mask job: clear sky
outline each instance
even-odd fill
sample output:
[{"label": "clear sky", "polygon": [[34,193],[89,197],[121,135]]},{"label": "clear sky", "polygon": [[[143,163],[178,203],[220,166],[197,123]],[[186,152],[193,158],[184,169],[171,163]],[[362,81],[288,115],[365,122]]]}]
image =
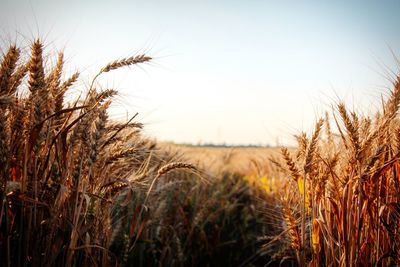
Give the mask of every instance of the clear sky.
[{"label": "clear sky", "polygon": [[387,79],[389,70],[395,72],[399,70],[391,50],[400,58],[400,1],[160,1],[114,1],[0,0],[0,36],[2,46],[11,40],[24,41],[39,36],[46,40],[46,52],[64,49],[68,61],[67,71],[82,70],[83,86],[104,65],[114,59],[144,52],[155,58],[153,63],[137,68],[119,71],[105,75],[101,81],[104,86],[116,87],[121,94],[113,111],[115,118],[125,119],[128,114],[140,113],[139,119],[146,124],[146,133],[161,140],[171,140],[177,142],[224,142],[234,144],[274,144],[290,140],[292,135],[302,131],[311,131],[313,122],[341,98],[355,109],[364,112],[373,111],[379,104],[381,94],[385,95],[390,84]]}]

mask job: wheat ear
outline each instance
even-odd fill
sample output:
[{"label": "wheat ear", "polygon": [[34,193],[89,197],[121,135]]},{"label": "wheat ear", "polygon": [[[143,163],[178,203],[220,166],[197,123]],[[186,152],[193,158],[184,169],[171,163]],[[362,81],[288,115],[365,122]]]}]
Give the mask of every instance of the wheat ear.
[{"label": "wheat ear", "polygon": [[8,50],[4,57],[0,66],[0,94],[3,93],[8,93],[10,85],[11,77],[16,67],[16,64],[18,60],[20,55],[20,51],[17,47],[13,45]]}]

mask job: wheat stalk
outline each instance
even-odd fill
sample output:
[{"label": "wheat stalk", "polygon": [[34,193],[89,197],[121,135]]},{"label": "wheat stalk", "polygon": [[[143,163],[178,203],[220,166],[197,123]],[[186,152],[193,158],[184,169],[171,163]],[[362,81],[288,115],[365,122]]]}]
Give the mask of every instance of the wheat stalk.
[{"label": "wheat stalk", "polygon": [[130,58],[125,58],[118,60],[116,60],[108,64],[100,70],[101,73],[108,72],[122,67],[134,65],[141,63],[144,63],[149,61],[153,59],[152,58],[143,54],[135,56],[128,57]]},{"label": "wheat stalk", "polygon": [[281,153],[291,174],[293,179],[297,182],[300,176],[300,172],[292,158],[287,148],[283,147],[281,149]]},{"label": "wheat stalk", "polygon": [[28,68],[26,64],[23,64],[16,69],[10,80],[10,84],[8,94],[14,94],[22,82],[22,81],[26,75],[27,71],[28,73]]},{"label": "wheat stalk", "polygon": [[350,138],[351,144],[353,145],[355,156],[356,154],[356,159],[358,159],[360,151],[361,150],[357,122],[359,120],[354,120],[356,117],[351,120],[347,113],[345,106],[342,102],[338,105],[338,109],[344,123],[346,129]]},{"label": "wheat stalk", "polygon": [[6,54],[2,60],[0,67],[0,94],[8,93],[10,90],[11,77],[17,65],[17,62],[20,56],[20,51],[15,45],[11,45],[13,46],[10,46]]},{"label": "wheat stalk", "polygon": [[160,168],[157,172],[157,178],[170,172],[173,170],[178,169],[186,169],[195,171],[199,170],[193,165],[188,163],[180,162],[174,162],[167,164]]},{"label": "wheat stalk", "polygon": [[106,73],[110,71],[118,69],[123,67],[127,67],[139,64],[148,62],[152,60],[152,58],[143,54],[135,56],[133,56],[126,58],[125,58],[111,62],[101,69],[98,74],[94,77],[91,84],[89,88],[89,93],[92,89],[95,81],[102,73]]},{"label": "wheat stalk", "polygon": [[32,43],[31,48],[31,55],[30,60],[28,65],[29,75],[29,82],[28,80],[29,89],[32,93],[36,93],[45,86],[45,78],[43,64],[43,47],[39,39],[37,39]]},{"label": "wheat stalk", "polygon": [[304,169],[306,173],[309,173],[311,169],[311,165],[312,165],[316,149],[317,149],[317,144],[320,132],[323,125],[324,121],[323,119],[320,119],[317,123],[315,127],[314,133],[308,146],[307,154],[306,155]]}]

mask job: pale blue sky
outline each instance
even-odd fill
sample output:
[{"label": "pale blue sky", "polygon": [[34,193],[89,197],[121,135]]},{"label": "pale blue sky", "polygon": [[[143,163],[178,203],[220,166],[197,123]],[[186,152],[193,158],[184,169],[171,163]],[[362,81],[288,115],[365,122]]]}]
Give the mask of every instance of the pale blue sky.
[{"label": "pale blue sky", "polygon": [[286,142],[295,134],[302,130],[310,131],[314,122],[335,101],[342,98],[352,107],[364,112],[373,111],[379,102],[380,95],[386,93],[390,83],[386,79],[386,68],[396,72],[398,68],[389,48],[400,56],[400,1],[159,1],[47,1],[35,0],[7,1],[1,0],[0,5],[0,31],[2,44],[15,39],[23,41],[39,35],[45,39],[48,52],[54,49],[64,49],[68,60],[67,71],[82,70],[83,82],[87,83],[101,66],[114,59],[141,52],[155,57],[154,63],[129,70],[119,71],[105,75],[102,80],[103,86],[114,86],[122,93],[113,112],[116,118],[123,118],[138,111],[142,122],[146,123],[146,133],[162,140],[172,140],[178,142],[211,142],[275,144],[276,140]]}]

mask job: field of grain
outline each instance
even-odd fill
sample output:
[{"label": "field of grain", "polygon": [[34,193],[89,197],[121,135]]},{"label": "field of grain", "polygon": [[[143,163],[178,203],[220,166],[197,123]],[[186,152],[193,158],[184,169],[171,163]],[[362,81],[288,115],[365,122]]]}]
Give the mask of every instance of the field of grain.
[{"label": "field of grain", "polygon": [[[151,57],[139,55],[114,61],[102,67],[87,88],[87,94],[72,101],[64,100],[66,92],[74,87],[79,76],[78,72],[69,77],[63,77],[64,54],[59,52],[54,55],[43,55],[43,42],[34,40],[27,54],[15,45],[9,46],[2,57],[0,67],[0,196],[2,200],[0,210],[0,257],[2,266],[280,266],[396,266],[400,264],[400,122],[398,116],[400,101],[400,76],[395,79],[388,98],[384,99],[380,113],[364,116],[352,111],[342,103],[337,104],[334,111],[316,122],[314,132],[297,134],[298,147],[294,148],[217,148],[187,147],[158,143],[143,136],[142,125],[133,118],[125,122],[110,121],[107,111],[117,90],[103,89],[96,79],[104,73],[151,61]],[[54,64],[49,64],[48,56],[55,57]]]},{"label": "field of grain", "polygon": [[164,148],[176,151],[184,156],[188,160],[201,167],[216,173],[223,171],[244,174],[251,172],[256,166],[266,168],[270,165],[269,158],[278,158],[280,155],[280,148],[254,147],[226,147],[196,146],[164,144]]}]

